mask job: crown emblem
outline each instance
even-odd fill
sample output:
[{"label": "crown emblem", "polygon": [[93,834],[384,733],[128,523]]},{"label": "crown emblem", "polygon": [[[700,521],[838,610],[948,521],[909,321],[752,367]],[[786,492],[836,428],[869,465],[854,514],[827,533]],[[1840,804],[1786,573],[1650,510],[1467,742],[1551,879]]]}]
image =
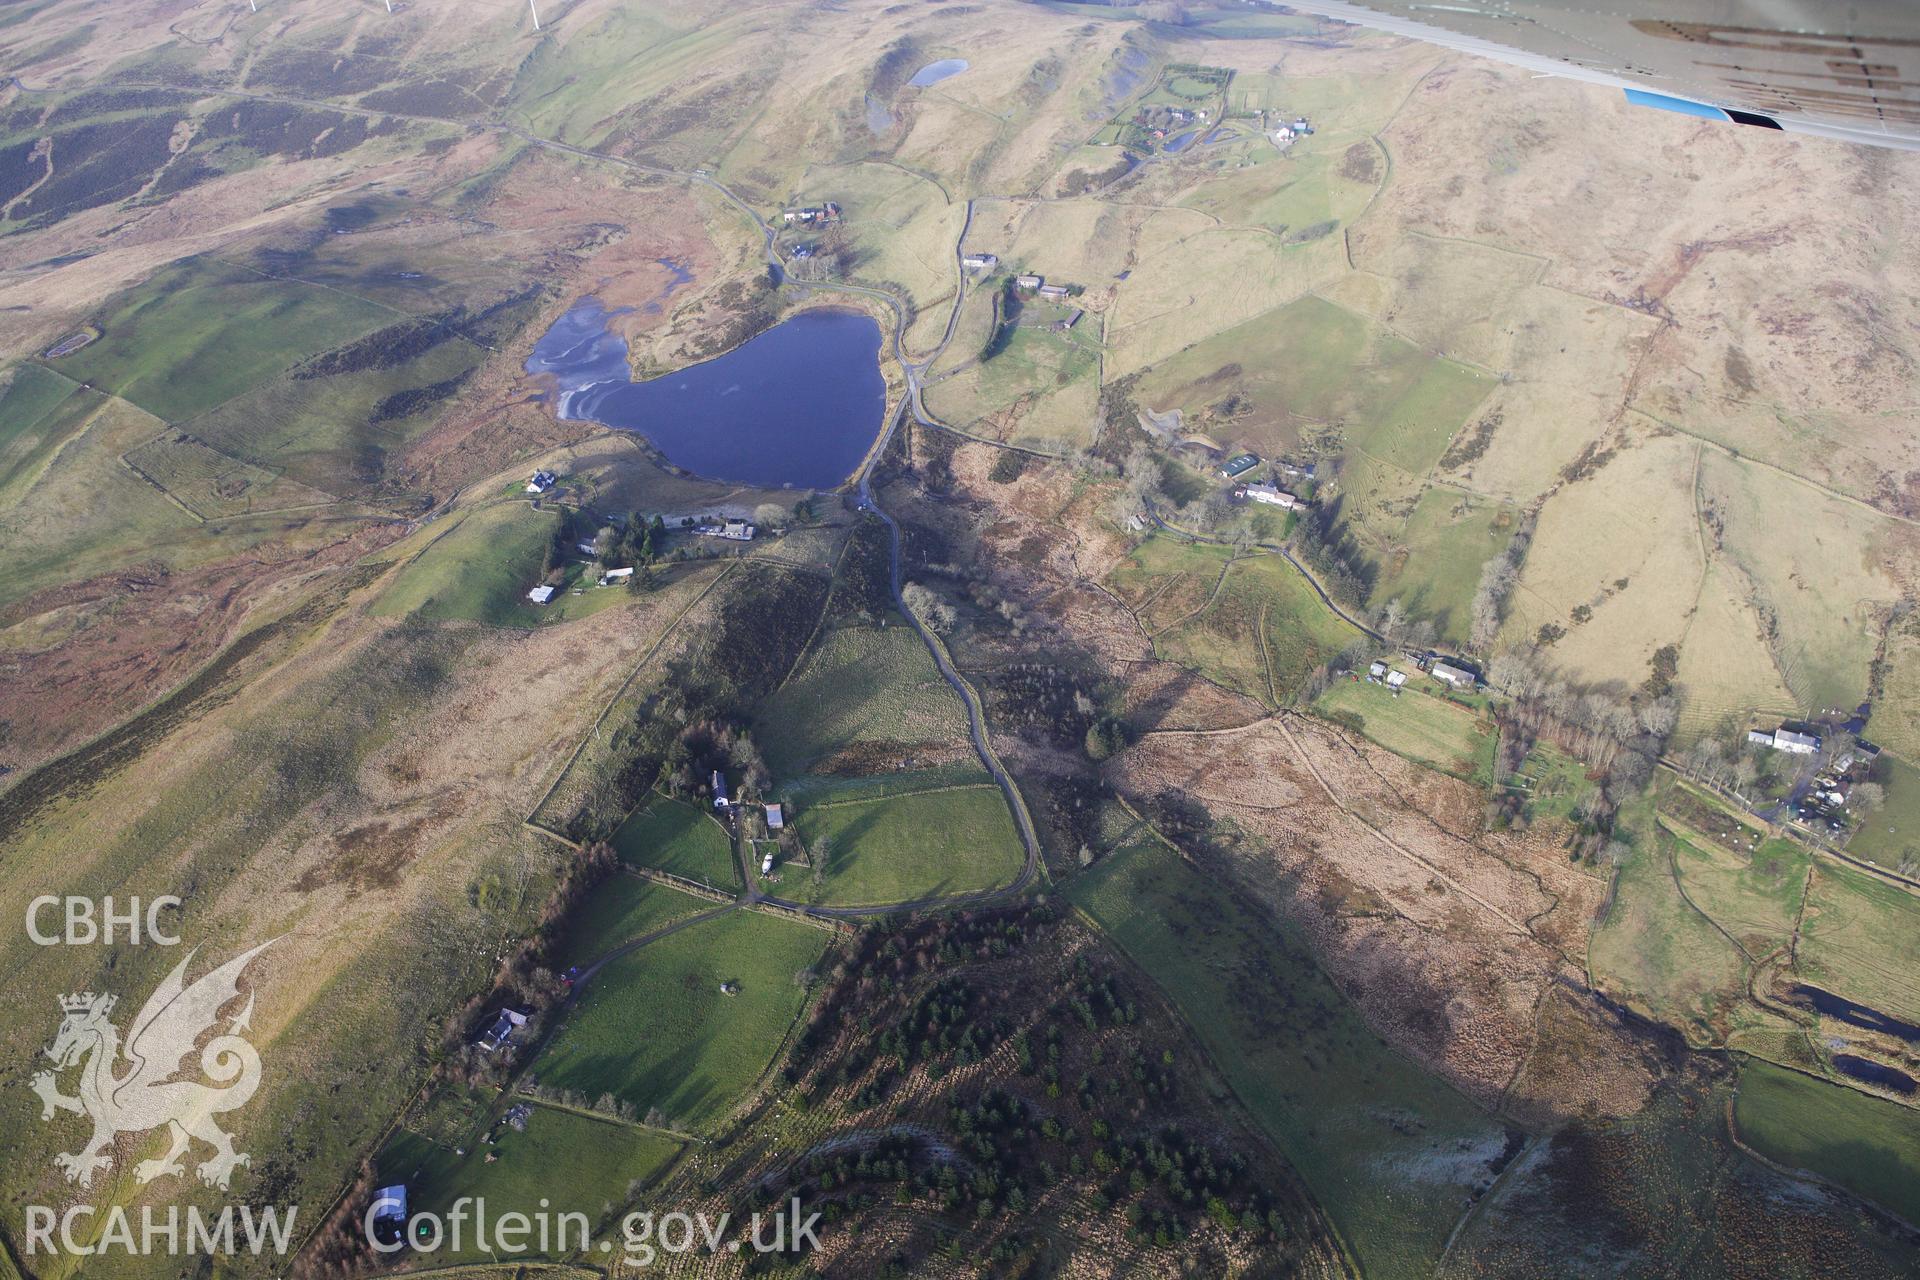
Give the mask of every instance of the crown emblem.
[{"label": "crown emblem", "polygon": [[109,995],[99,995],[89,992],[60,996],[59,1001],[63,1010],[70,1013],[87,1011],[96,1009],[103,1014],[110,1013],[116,1002],[116,997]]}]

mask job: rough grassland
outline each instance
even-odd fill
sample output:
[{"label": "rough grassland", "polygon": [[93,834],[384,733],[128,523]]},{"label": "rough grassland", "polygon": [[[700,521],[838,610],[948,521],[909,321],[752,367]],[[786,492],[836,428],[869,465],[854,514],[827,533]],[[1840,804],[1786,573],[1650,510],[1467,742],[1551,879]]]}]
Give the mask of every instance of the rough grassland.
[{"label": "rough grassland", "polygon": [[1920,1023],[1920,896],[1849,869],[1824,862],[1817,863],[1797,953],[1799,968],[1810,982],[1907,1022]]},{"label": "rough grassland", "polygon": [[1680,1029],[1693,1045],[1720,1044],[1734,1007],[1744,999],[1743,978],[1747,963],[1737,947],[1683,899],[1675,887],[1668,849],[1675,838],[1662,832],[1645,837],[1618,872],[1614,898],[1590,942],[1587,958],[1597,987]]},{"label": "rough grassland", "polygon": [[[370,611],[379,616],[415,615],[434,620],[467,619],[504,627],[532,627],[548,617],[561,615],[571,598],[564,587],[544,609],[527,599],[527,593],[538,581],[542,557],[557,516],[517,501],[506,501],[470,513],[405,567],[374,603]],[[594,594],[619,598],[625,589],[587,588]]]},{"label": "rough grassland", "polygon": [[1506,504],[1434,486],[1421,494],[1411,515],[1388,547],[1369,601],[1376,608],[1398,597],[1412,617],[1433,619],[1447,640],[1464,643],[1470,620],[1470,606],[1484,562],[1505,548],[1511,535],[1512,513]]},{"label": "rough grassland", "polygon": [[630,874],[615,874],[596,887],[568,925],[558,959],[561,968],[587,965],[618,946],[716,905]]},{"label": "rough grassland", "polygon": [[1347,723],[1345,716],[1355,717],[1354,727],[1373,741],[1410,760],[1483,786],[1491,784],[1496,739],[1491,723],[1468,708],[1462,707],[1414,683],[1426,678],[1409,671],[1410,683],[1397,698],[1383,685],[1343,679],[1333,684],[1315,703],[1315,710]]},{"label": "rough grassland", "polygon": [[[1615,678],[1635,686],[1647,677],[1649,660],[1661,646],[1682,643],[1703,574],[1702,543],[1692,486],[1696,444],[1681,437],[1641,436],[1577,482],[1566,485],[1543,509],[1502,634],[1514,643],[1532,639],[1541,625],[1552,624],[1567,631],[1548,653],[1553,662],[1581,670],[1590,678]],[[1578,622],[1572,612],[1583,605],[1592,610],[1590,620]]]},{"label": "rough grassland", "polygon": [[338,291],[278,280],[207,259],[191,259],[171,266],[110,304],[101,317],[102,338],[59,362],[62,373],[128,399],[169,422],[190,418],[241,393],[303,359],[349,341],[393,319],[393,313]]},{"label": "rough grassland", "polygon": [[[817,963],[829,940],[822,930],[758,912],[740,911],[690,927],[620,959],[601,972],[586,989],[534,1069],[542,1083],[573,1089],[593,1098],[610,1091],[645,1113],[658,1107],[672,1125],[700,1131],[714,1129],[747,1094],[769,1063],[805,999],[795,975]],[[722,982],[738,983],[738,994],[722,994]]]},{"label": "rough grassland", "polygon": [[127,453],[124,461],[203,519],[223,518],[258,512],[323,505],[334,501],[334,496],[280,476],[273,471],[230,456],[182,433],[169,433]]},{"label": "rough grassland", "polygon": [[[1270,706],[1285,704],[1314,668],[1328,660],[1360,634],[1324,607],[1297,570],[1276,555],[1257,555],[1232,562],[1217,593],[1198,615],[1169,626],[1154,636],[1156,653]],[[1212,580],[1196,578],[1192,585],[1201,593],[1196,603],[1205,603],[1215,584]]]},{"label": "rough grassland", "polygon": [[[1709,451],[1702,460],[1702,494],[1723,524],[1722,541],[1726,552],[1746,573],[1762,609],[1772,616],[1777,629],[1776,656],[1789,687],[1804,707],[1851,706],[1863,696],[1878,634],[1876,614],[1897,601],[1901,592],[1879,562],[1897,553],[1885,545],[1890,529],[1884,520],[1768,469]],[[1793,520],[1777,519],[1778,511],[1795,511]]]},{"label": "rough grassland", "polygon": [[939,674],[926,647],[910,627],[897,622],[885,628],[843,627],[822,634],[791,679],[760,708],[755,733],[776,778],[805,773],[814,763],[843,748],[860,743],[951,744],[966,737],[963,708]]},{"label": "rough grassland", "polygon": [[[1142,228],[1139,266],[1118,287],[1107,339],[1111,345],[1107,376],[1118,377],[1170,361],[1204,337],[1218,352],[1227,332],[1334,277],[1345,267],[1339,236],[1331,235],[1296,245],[1263,230],[1215,227],[1195,212],[1166,211]],[[1207,369],[1235,358],[1220,354]]]},{"label": "rough grassland", "polygon": [[[349,493],[381,477],[388,457],[445,408],[446,399],[425,389],[454,386],[480,364],[487,352],[464,339],[447,336],[422,354],[367,370],[316,377],[275,376],[192,421],[191,432],[221,450],[266,467],[285,470],[291,478],[332,492]],[[411,411],[390,407],[410,394],[417,398]]]},{"label": "rough grassland", "polygon": [[1211,433],[1270,454],[1284,451],[1307,423],[1341,423],[1349,444],[1414,475],[1422,474],[1437,462],[1455,431],[1485,394],[1492,380],[1465,365],[1434,357],[1361,316],[1317,297],[1303,297],[1195,344],[1152,368],[1140,382],[1140,400],[1154,409],[1182,408],[1192,418],[1236,393],[1244,403],[1239,416]]},{"label": "rough grassland", "polygon": [[0,506],[0,603],[26,595],[40,587],[122,568],[135,560],[152,557],[177,566],[213,553],[217,542],[187,513],[121,463],[118,455],[162,430],[162,423],[125,401],[101,399],[85,392],[69,397],[44,420],[45,445],[33,448],[36,460]]},{"label": "rough grassland", "polygon": [[[632,1183],[649,1178],[665,1166],[679,1150],[679,1142],[663,1134],[536,1104],[524,1132],[500,1125],[492,1145],[481,1143],[482,1128],[464,1136],[465,1155],[456,1154],[456,1148],[403,1129],[382,1151],[377,1162],[383,1182],[390,1178],[408,1183],[409,1212],[446,1215],[459,1197],[485,1197],[491,1219],[507,1213],[539,1214],[545,1202],[549,1213],[578,1212],[596,1224],[607,1205],[623,1202]],[[485,1260],[489,1255],[476,1249],[470,1223],[461,1250],[446,1249],[433,1256],[448,1260]],[[530,1256],[553,1256],[537,1250],[538,1234],[529,1235]]]},{"label": "rough grassland", "polygon": [[1913,1222],[1920,1221],[1920,1111],[1761,1062],[1750,1060],[1742,1071],[1734,1115],[1741,1139],[1764,1155],[1789,1167],[1808,1170],[1848,1188]]},{"label": "rough grassland", "polygon": [[971,433],[1053,451],[1071,450],[1091,444],[1098,421],[1098,353],[1079,333],[1097,328],[1097,319],[1083,319],[1079,328],[1060,335],[1044,327],[1070,314],[1075,303],[1057,305],[1036,301],[1028,303],[1020,324],[1003,350],[986,360],[976,359],[928,388],[927,408],[934,416]]},{"label": "rough grassland", "polygon": [[817,859],[821,839],[832,840],[822,885],[816,889],[804,868],[792,868],[780,895],[840,906],[880,904],[992,888],[1010,881],[1020,871],[1020,845],[1004,798],[996,785],[976,785],[840,803],[815,800],[797,809],[797,831]]},{"label": "rough grassland", "polygon": [[64,434],[42,427],[64,419],[71,423],[71,414],[54,419],[54,411],[78,389],[78,384],[37,364],[20,364],[10,370],[4,389],[0,389],[0,495],[44,460]]},{"label": "rough grassland", "polygon": [[634,865],[654,868],[722,889],[737,888],[738,874],[728,835],[709,814],[690,802],[659,796],[639,809],[618,828],[612,841],[622,860]]},{"label": "rough grassland", "polygon": [[1875,765],[1874,778],[1883,784],[1886,800],[1882,808],[1865,817],[1846,849],[1851,855],[1890,868],[1897,868],[1904,857],[1910,855],[1920,863],[1920,770],[1884,752]]},{"label": "rough grassland", "polygon": [[1370,1276],[1428,1275],[1469,1191],[1503,1147],[1503,1129],[1462,1098],[1415,1068],[1370,1031],[1315,964],[1307,947],[1224,886],[1156,844],[1109,857],[1069,884],[1066,895],[1178,1004],[1242,1101],[1300,1172]]}]

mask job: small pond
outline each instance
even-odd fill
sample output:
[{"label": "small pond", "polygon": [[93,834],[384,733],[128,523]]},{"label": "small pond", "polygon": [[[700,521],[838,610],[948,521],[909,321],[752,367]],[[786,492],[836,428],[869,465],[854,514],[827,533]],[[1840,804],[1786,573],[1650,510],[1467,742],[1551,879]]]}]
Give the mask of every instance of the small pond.
[{"label": "small pond", "polygon": [[859,465],[878,432],[885,409],[885,383],[879,364],[882,336],[876,321],[858,312],[840,309],[804,310],[722,356],[643,382],[632,381],[625,340],[608,327],[616,313],[587,297],[561,316],[538,342],[526,363],[527,372],[552,378],[558,417],[592,422],[645,435],[669,462],[707,478],[755,486],[830,489],[844,482]]},{"label": "small pond", "polygon": [[1833,1059],[1834,1066],[1843,1073],[1854,1078],[1876,1084],[1902,1094],[1913,1094],[1920,1084],[1903,1071],[1869,1059],[1847,1054],[1836,1054]]},{"label": "small pond", "polygon": [[1807,999],[1820,1013],[1862,1028],[1891,1035],[1911,1043],[1920,1044],[1920,1026],[1904,1022],[1875,1009],[1849,1000],[1811,985],[1800,984],[1793,987],[1793,995]]},{"label": "small pond", "polygon": [[950,58],[932,62],[920,68],[908,82],[911,87],[927,87],[959,74],[969,69],[970,63],[966,59]]}]

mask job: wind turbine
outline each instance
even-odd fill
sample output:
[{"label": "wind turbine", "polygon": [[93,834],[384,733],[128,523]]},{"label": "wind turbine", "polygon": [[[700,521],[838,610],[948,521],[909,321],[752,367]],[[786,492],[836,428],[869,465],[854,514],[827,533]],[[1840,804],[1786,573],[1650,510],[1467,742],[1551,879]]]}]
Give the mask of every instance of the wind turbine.
[{"label": "wind turbine", "polygon": [[534,27],[536,31],[541,30],[535,0],[529,0],[529,5],[532,12]]}]

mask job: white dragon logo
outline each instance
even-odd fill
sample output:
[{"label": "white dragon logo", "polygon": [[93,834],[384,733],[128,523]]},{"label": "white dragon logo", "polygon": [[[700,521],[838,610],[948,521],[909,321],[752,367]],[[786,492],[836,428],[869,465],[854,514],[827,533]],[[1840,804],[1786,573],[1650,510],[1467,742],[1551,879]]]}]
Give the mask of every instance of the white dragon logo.
[{"label": "white dragon logo", "polygon": [[[190,952],[157,988],[130,1024],[124,1050],[116,1027],[107,1019],[117,999],[89,992],[59,998],[65,1016],[53,1043],[45,1051],[56,1065],[33,1076],[32,1087],[43,1101],[42,1119],[52,1119],[57,1109],[87,1115],[95,1125],[91,1139],[78,1152],[57,1154],[56,1162],[71,1182],[87,1187],[95,1172],[113,1161],[107,1153],[117,1134],[169,1127],[171,1144],[163,1158],[140,1161],[134,1171],[142,1185],[164,1175],[185,1173],[180,1158],[196,1137],[215,1151],[195,1171],[202,1182],[225,1190],[235,1167],[250,1164],[250,1156],[234,1151],[232,1138],[214,1121],[217,1115],[243,1106],[258,1088],[262,1066],[257,1052],[239,1033],[248,1028],[253,1005],[252,996],[226,1029],[199,1049],[199,1069],[223,1089],[191,1079],[174,1080],[204,1032],[214,1024],[222,1007],[238,996],[238,976],[271,939],[184,986],[183,976],[195,953]],[[58,1092],[57,1073],[84,1062],[74,1097]],[[115,1072],[122,1055],[131,1066],[123,1075]]]}]

